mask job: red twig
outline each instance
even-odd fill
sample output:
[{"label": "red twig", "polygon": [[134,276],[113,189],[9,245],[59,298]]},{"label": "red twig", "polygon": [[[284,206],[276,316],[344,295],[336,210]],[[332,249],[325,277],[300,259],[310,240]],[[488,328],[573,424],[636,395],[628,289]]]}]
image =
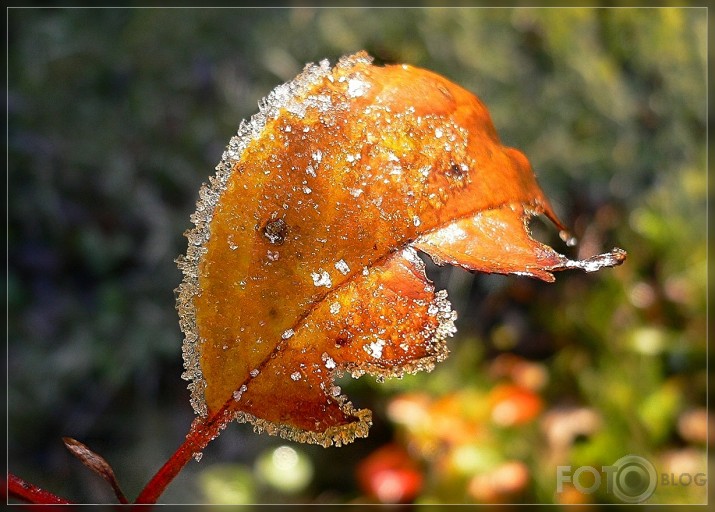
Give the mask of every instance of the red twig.
[{"label": "red twig", "polygon": [[[211,441],[217,437],[220,433],[233,418],[236,411],[238,400],[232,396],[226,401],[222,407],[215,415],[204,418],[199,417],[194,420],[184,442],[179,447],[146,485],[135,500],[135,504],[154,504],[163,493],[166,488],[195,454],[201,452]],[[257,368],[260,369],[271,360],[272,356],[267,356]],[[247,377],[242,386],[248,384],[252,377]],[[280,346],[273,350],[279,350]]]},{"label": "red twig", "polygon": [[7,480],[7,487],[8,497],[14,497],[29,503],[40,504],[69,504],[69,501],[41,488],[26,482],[12,473],[8,473]]},{"label": "red twig", "polygon": [[200,452],[215,438],[231,419],[233,411],[230,407],[233,400],[229,400],[219,412],[213,416],[206,418],[197,418],[192,425],[186,439],[152,478],[140,493],[135,502],[137,504],[152,504],[156,502],[166,488],[188,462],[194,454]]}]

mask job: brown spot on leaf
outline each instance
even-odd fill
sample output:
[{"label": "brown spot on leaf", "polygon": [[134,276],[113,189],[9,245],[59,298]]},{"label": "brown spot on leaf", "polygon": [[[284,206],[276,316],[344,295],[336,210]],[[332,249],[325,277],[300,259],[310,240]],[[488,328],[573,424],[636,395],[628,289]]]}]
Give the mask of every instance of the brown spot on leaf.
[{"label": "brown spot on leaf", "polygon": [[273,245],[282,245],[285,241],[288,231],[288,227],[286,223],[282,218],[279,218],[268,221],[264,226],[262,232],[266,239]]}]

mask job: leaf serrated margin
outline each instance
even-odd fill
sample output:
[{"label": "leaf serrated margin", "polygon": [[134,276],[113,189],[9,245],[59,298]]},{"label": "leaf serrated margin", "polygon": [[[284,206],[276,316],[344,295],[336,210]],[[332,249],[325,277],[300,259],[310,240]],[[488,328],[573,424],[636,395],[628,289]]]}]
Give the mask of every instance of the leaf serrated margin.
[{"label": "leaf serrated margin", "polygon": [[[189,217],[195,226],[184,233],[189,243],[186,255],[179,256],[175,261],[184,276],[176,291],[176,308],[178,312],[180,328],[184,335],[182,354],[184,365],[183,379],[190,381],[188,388],[191,393],[190,402],[196,414],[205,418],[208,412],[204,395],[206,384],[200,365],[200,346],[202,341],[197,332],[194,298],[200,292],[199,279],[199,267],[202,256],[206,253],[206,244],[211,236],[210,225],[217,206],[236,165],[250,143],[260,137],[268,121],[276,118],[282,109],[301,110],[301,105],[297,104],[295,98],[304,97],[309,90],[330,74],[332,70],[328,60],[324,59],[318,64],[310,63],[305,66],[302,72],[292,80],[276,87],[262,100],[258,102],[259,112],[253,115],[248,122],[242,120],[236,135],[231,138],[216,169],[216,174],[201,186],[195,212]],[[372,59],[363,51],[348,58],[343,58],[337,63],[338,67],[357,62],[371,63]]]}]

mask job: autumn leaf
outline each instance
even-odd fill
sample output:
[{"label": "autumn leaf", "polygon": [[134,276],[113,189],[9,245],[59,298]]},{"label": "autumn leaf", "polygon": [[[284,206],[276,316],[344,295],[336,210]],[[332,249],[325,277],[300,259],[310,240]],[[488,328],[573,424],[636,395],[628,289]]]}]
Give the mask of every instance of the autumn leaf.
[{"label": "autumn leaf", "polygon": [[333,382],[344,371],[356,376],[366,373],[382,378],[429,369],[448,355],[445,340],[454,333],[455,316],[444,291],[436,291],[426,276],[416,248],[430,255],[437,264],[454,264],[473,271],[525,274],[551,282],[553,271],[575,268],[591,271],[621,263],[626,254],[619,250],[584,261],[573,261],[529,237],[528,219],[544,213],[569,238],[538,185],[525,155],[501,145],[485,106],[474,95],[435,73],[405,65],[374,67],[365,52],[342,58],[333,69],[326,62],[307,66],[298,77],[272,91],[249,122],[243,122],[227,148],[215,174],[201,190],[186,256],[177,260],[185,278],[178,289],[177,306],[185,339],[183,354],[193,409],[203,418],[228,409],[236,420],[252,422],[256,429],[301,442],[339,445],[367,435],[371,411],[355,409]]}]

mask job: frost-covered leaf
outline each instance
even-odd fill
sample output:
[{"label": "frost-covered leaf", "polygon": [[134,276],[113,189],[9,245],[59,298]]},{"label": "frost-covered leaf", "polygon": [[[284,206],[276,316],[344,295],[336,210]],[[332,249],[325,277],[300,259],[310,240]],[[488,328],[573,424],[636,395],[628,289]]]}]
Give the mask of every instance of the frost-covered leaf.
[{"label": "frost-covered leaf", "polygon": [[405,65],[376,67],[364,52],[341,59],[332,70],[326,61],[306,67],[301,75],[274,90],[260,105],[260,112],[241,125],[237,136],[232,138],[210,184],[201,189],[186,257],[178,259],[184,275],[177,304],[185,337],[184,360],[195,412],[206,417],[228,409],[237,420],[252,422],[256,428],[297,441],[340,445],[368,433],[370,410],[355,410],[332,381],[342,372],[388,377],[429,369],[446,356],[445,339],[454,333],[454,314],[444,293],[435,291],[414,248],[423,250],[439,263],[457,264],[473,271],[520,273],[552,281],[552,271],[578,267],[588,271],[621,263],[625,254],[619,250],[581,262],[570,260],[528,236],[527,218],[544,213],[567,235],[539,187],[527,159],[518,151],[501,145],[485,107],[474,95],[434,73]]}]

